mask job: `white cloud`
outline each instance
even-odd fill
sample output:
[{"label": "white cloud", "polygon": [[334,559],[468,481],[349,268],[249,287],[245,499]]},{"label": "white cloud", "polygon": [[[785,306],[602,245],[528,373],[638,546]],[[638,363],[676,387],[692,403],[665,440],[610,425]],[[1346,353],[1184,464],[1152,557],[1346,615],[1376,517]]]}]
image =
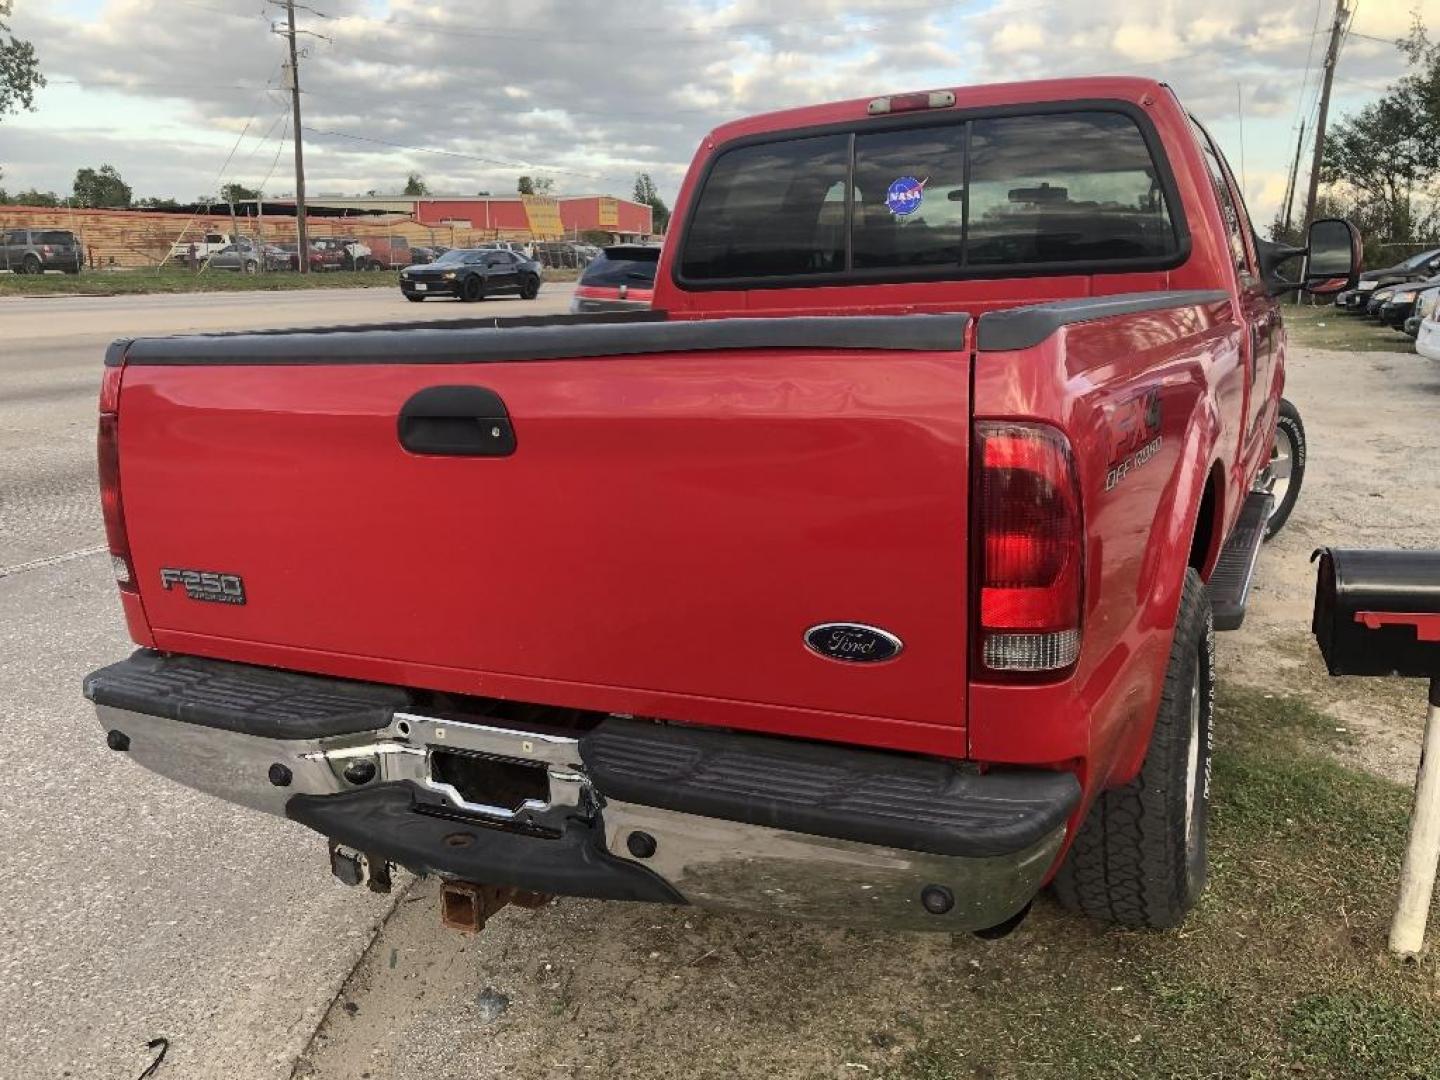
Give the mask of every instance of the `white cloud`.
[{"label": "white cloud", "polygon": [[[1144,74],[1167,80],[1224,143],[1238,172],[1237,84],[1244,99],[1247,170],[1255,218],[1264,225],[1278,204],[1294,143],[1294,121],[1310,109],[1330,5],[1262,0],[1170,0],[1138,8],[1132,0],[970,0],[924,4],[914,0],[655,0],[641,9],[595,0],[493,0],[484,4],[414,0],[307,0],[331,19],[302,13],[301,24],[327,38],[309,38],[301,74],[307,127],[469,156],[438,156],[331,135],[307,133],[307,171],[315,191],[398,190],[409,172],[421,172],[436,191],[512,190],[518,172],[549,172],[559,189],[628,191],[636,170],[645,168],[671,197],[698,142],[713,125],[737,115],[826,100],[970,83],[1098,73]],[[8,187],[68,188],[76,168],[110,160],[140,193],[193,197],[209,191],[238,131],[251,124],[226,178],[258,184],[275,162],[287,102],[278,78],[282,44],[253,0],[95,0],[93,14],[20,0],[13,29],[34,42],[53,85],[40,96],[41,112],[0,120],[0,156]],[[1375,0],[1362,4],[1337,77],[1337,114],[1360,103],[1402,72],[1403,60],[1391,45],[1357,36],[1396,37],[1409,27],[1409,4]],[[268,188],[277,195],[291,186],[286,149]],[[1440,0],[1423,0],[1421,17],[1440,26]]]}]

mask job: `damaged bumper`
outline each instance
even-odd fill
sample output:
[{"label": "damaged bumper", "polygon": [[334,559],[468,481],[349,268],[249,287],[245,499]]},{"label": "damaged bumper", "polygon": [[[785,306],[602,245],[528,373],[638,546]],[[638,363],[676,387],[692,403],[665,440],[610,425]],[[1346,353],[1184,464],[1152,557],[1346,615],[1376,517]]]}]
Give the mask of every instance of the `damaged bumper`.
[{"label": "damaged bumper", "polygon": [[367,856],[372,865],[393,861],[416,872],[537,892],[607,899],[679,903],[863,925],[955,932],[993,927],[1015,914],[1036,894],[1055,860],[1080,791],[1074,776],[1042,771],[964,772],[945,762],[867,750],[598,715],[583,727],[552,728],[480,716],[466,719],[420,711],[402,690],[144,651],[85,679],[109,745],[163,776],[241,805],[290,818]]}]

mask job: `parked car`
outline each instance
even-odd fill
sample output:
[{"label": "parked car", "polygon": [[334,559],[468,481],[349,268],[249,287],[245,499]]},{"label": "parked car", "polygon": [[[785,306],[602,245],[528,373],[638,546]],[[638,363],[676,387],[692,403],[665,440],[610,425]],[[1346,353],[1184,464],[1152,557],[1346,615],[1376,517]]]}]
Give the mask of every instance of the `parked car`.
[{"label": "parked car", "polygon": [[435,248],[422,245],[412,245],[410,249],[411,259],[411,265],[423,265],[431,263],[437,258],[439,253]]},{"label": "parked car", "polygon": [[58,270],[70,274],[78,274],[83,266],[84,258],[83,248],[70,230],[15,228],[0,231],[0,268],[19,274],[39,274],[49,270]]},{"label": "parked car", "polygon": [[1395,286],[1389,298],[1380,305],[1378,315],[1381,322],[1397,329],[1402,329],[1414,310],[1417,299],[1426,292],[1440,287],[1440,278],[1432,278],[1425,281],[1408,283]]},{"label": "parked car", "polygon": [[447,252],[432,263],[407,267],[400,273],[400,287],[407,300],[418,302],[434,296],[452,296],[465,301],[476,301],[504,293],[516,293],[523,299],[532,299],[539,293],[544,271],[539,263],[507,250],[481,248],[477,249],[455,249]]},{"label": "parked car", "polygon": [[1406,321],[1404,329],[1406,333],[1413,338],[1418,337],[1421,326],[1426,320],[1432,318],[1440,305],[1440,289],[1426,289],[1417,298],[1414,311]]},{"label": "parked car", "polygon": [[1421,317],[1416,333],[1415,349],[1417,353],[1431,360],[1440,360],[1440,303],[1432,302],[1430,309]]},{"label": "parked car", "polygon": [[407,266],[420,264],[413,256],[409,241],[404,235],[395,235],[367,238],[367,244],[370,250],[369,258],[364,268],[369,269],[400,269]]},{"label": "parked car", "polygon": [[1380,316],[1380,311],[1383,305],[1389,302],[1398,286],[1390,285],[1372,291],[1366,296],[1363,309],[1364,316],[1368,318],[1378,320]]},{"label": "parked car", "polygon": [[1393,266],[1364,272],[1355,286],[1342,292],[1336,299],[1336,308],[1353,313],[1369,313],[1368,304],[1374,291],[1385,286],[1416,280],[1423,280],[1440,273],[1440,249],[1432,249],[1420,253]]},{"label": "parked car", "polygon": [[292,264],[292,254],[277,245],[260,245],[247,241],[242,243],[228,245],[211,255],[207,264],[210,269],[243,272],[249,274],[257,273],[262,269],[269,270],[288,269]]},{"label": "parked car", "polygon": [[[342,269],[343,252],[338,248],[316,241],[309,244],[309,271],[315,273]],[[284,251],[285,261],[284,269],[299,271],[298,243],[287,243],[279,246]]]},{"label": "parked car", "polygon": [[[100,484],[109,550],[135,654],[84,679],[108,746],[166,777],[307,826],[338,879],[384,892],[392,863],[438,875],[450,923],[475,929],[501,905],[557,893],[995,936],[1013,930],[1046,882],[1068,909],[1133,927],[1179,924],[1204,889],[1216,657],[1213,631],[1241,625],[1262,539],[1284,525],[1302,488],[1306,450],[1300,413],[1284,398],[1287,344],[1277,297],[1301,287],[1326,295],[1355,280],[1360,237],[1345,221],[1312,222],[1303,282],[1283,275],[1292,251],[1257,242],[1238,186],[1218,147],[1165,84],[1148,78],[1079,78],[842,101],[723,123],[699,145],[655,277],[655,312],[427,326],[140,339],[110,346],[100,395]],[[405,287],[484,296],[498,252],[466,251],[406,272]],[[117,830],[108,840],[164,860],[164,845]]]},{"label": "parked car", "polygon": [[651,307],[655,278],[661,248],[653,246],[617,245],[606,248],[584,268],[576,287],[570,309],[574,313],[644,309]]},{"label": "parked car", "polygon": [[183,237],[172,243],[169,254],[172,259],[199,262],[231,245],[244,240],[226,232],[208,232],[187,238]]}]

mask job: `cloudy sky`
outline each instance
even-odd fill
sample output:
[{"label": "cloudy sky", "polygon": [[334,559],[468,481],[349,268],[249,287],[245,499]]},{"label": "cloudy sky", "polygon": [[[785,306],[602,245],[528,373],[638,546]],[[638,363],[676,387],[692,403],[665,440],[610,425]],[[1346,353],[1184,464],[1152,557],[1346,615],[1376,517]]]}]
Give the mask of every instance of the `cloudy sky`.
[{"label": "cloudy sky", "polygon": [[[1269,221],[1282,196],[1299,120],[1312,115],[1333,0],[875,0],[656,0],[642,5],[565,0],[304,0],[298,24],[309,32],[301,65],[308,181],[311,193],[399,191],[409,171],[420,172],[435,193],[510,192],[522,171],[553,177],[556,192],[629,192],[636,171],[649,171],[669,200],[701,136],[725,118],[792,105],[907,90],[1073,74],[1132,73],[1168,80],[1217,135],[1244,181],[1256,220]],[[283,40],[271,32],[283,16],[272,0],[16,0],[12,30],[34,43],[49,81],[33,112],[0,119],[0,167],[10,191],[34,186],[67,194],[77,168],[111,162],[141,195],[199,198],[233,179],[278,196],[294,191],[287,101],[281,70]],[[1404,70],[1393,40],[1408,30],[1412,10],[1440,30],[1440,0],[1360,0],[1338,72],[1332,117],[1364,104]]]}]

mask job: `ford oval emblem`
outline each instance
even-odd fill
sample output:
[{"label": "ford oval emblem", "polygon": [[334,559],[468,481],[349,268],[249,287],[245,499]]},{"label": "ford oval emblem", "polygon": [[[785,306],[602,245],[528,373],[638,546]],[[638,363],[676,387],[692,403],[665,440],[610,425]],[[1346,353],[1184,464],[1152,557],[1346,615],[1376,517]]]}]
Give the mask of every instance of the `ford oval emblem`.
[{"label": "ford oval emblem", "polygon": [[818,655],[833,660],[855,663],[875,663],[893,659],[903,650],[903,642],[898,637],[882,629],[860,623],[825,623],[813,627],[806,631],[804,638],[807,648]]}]

